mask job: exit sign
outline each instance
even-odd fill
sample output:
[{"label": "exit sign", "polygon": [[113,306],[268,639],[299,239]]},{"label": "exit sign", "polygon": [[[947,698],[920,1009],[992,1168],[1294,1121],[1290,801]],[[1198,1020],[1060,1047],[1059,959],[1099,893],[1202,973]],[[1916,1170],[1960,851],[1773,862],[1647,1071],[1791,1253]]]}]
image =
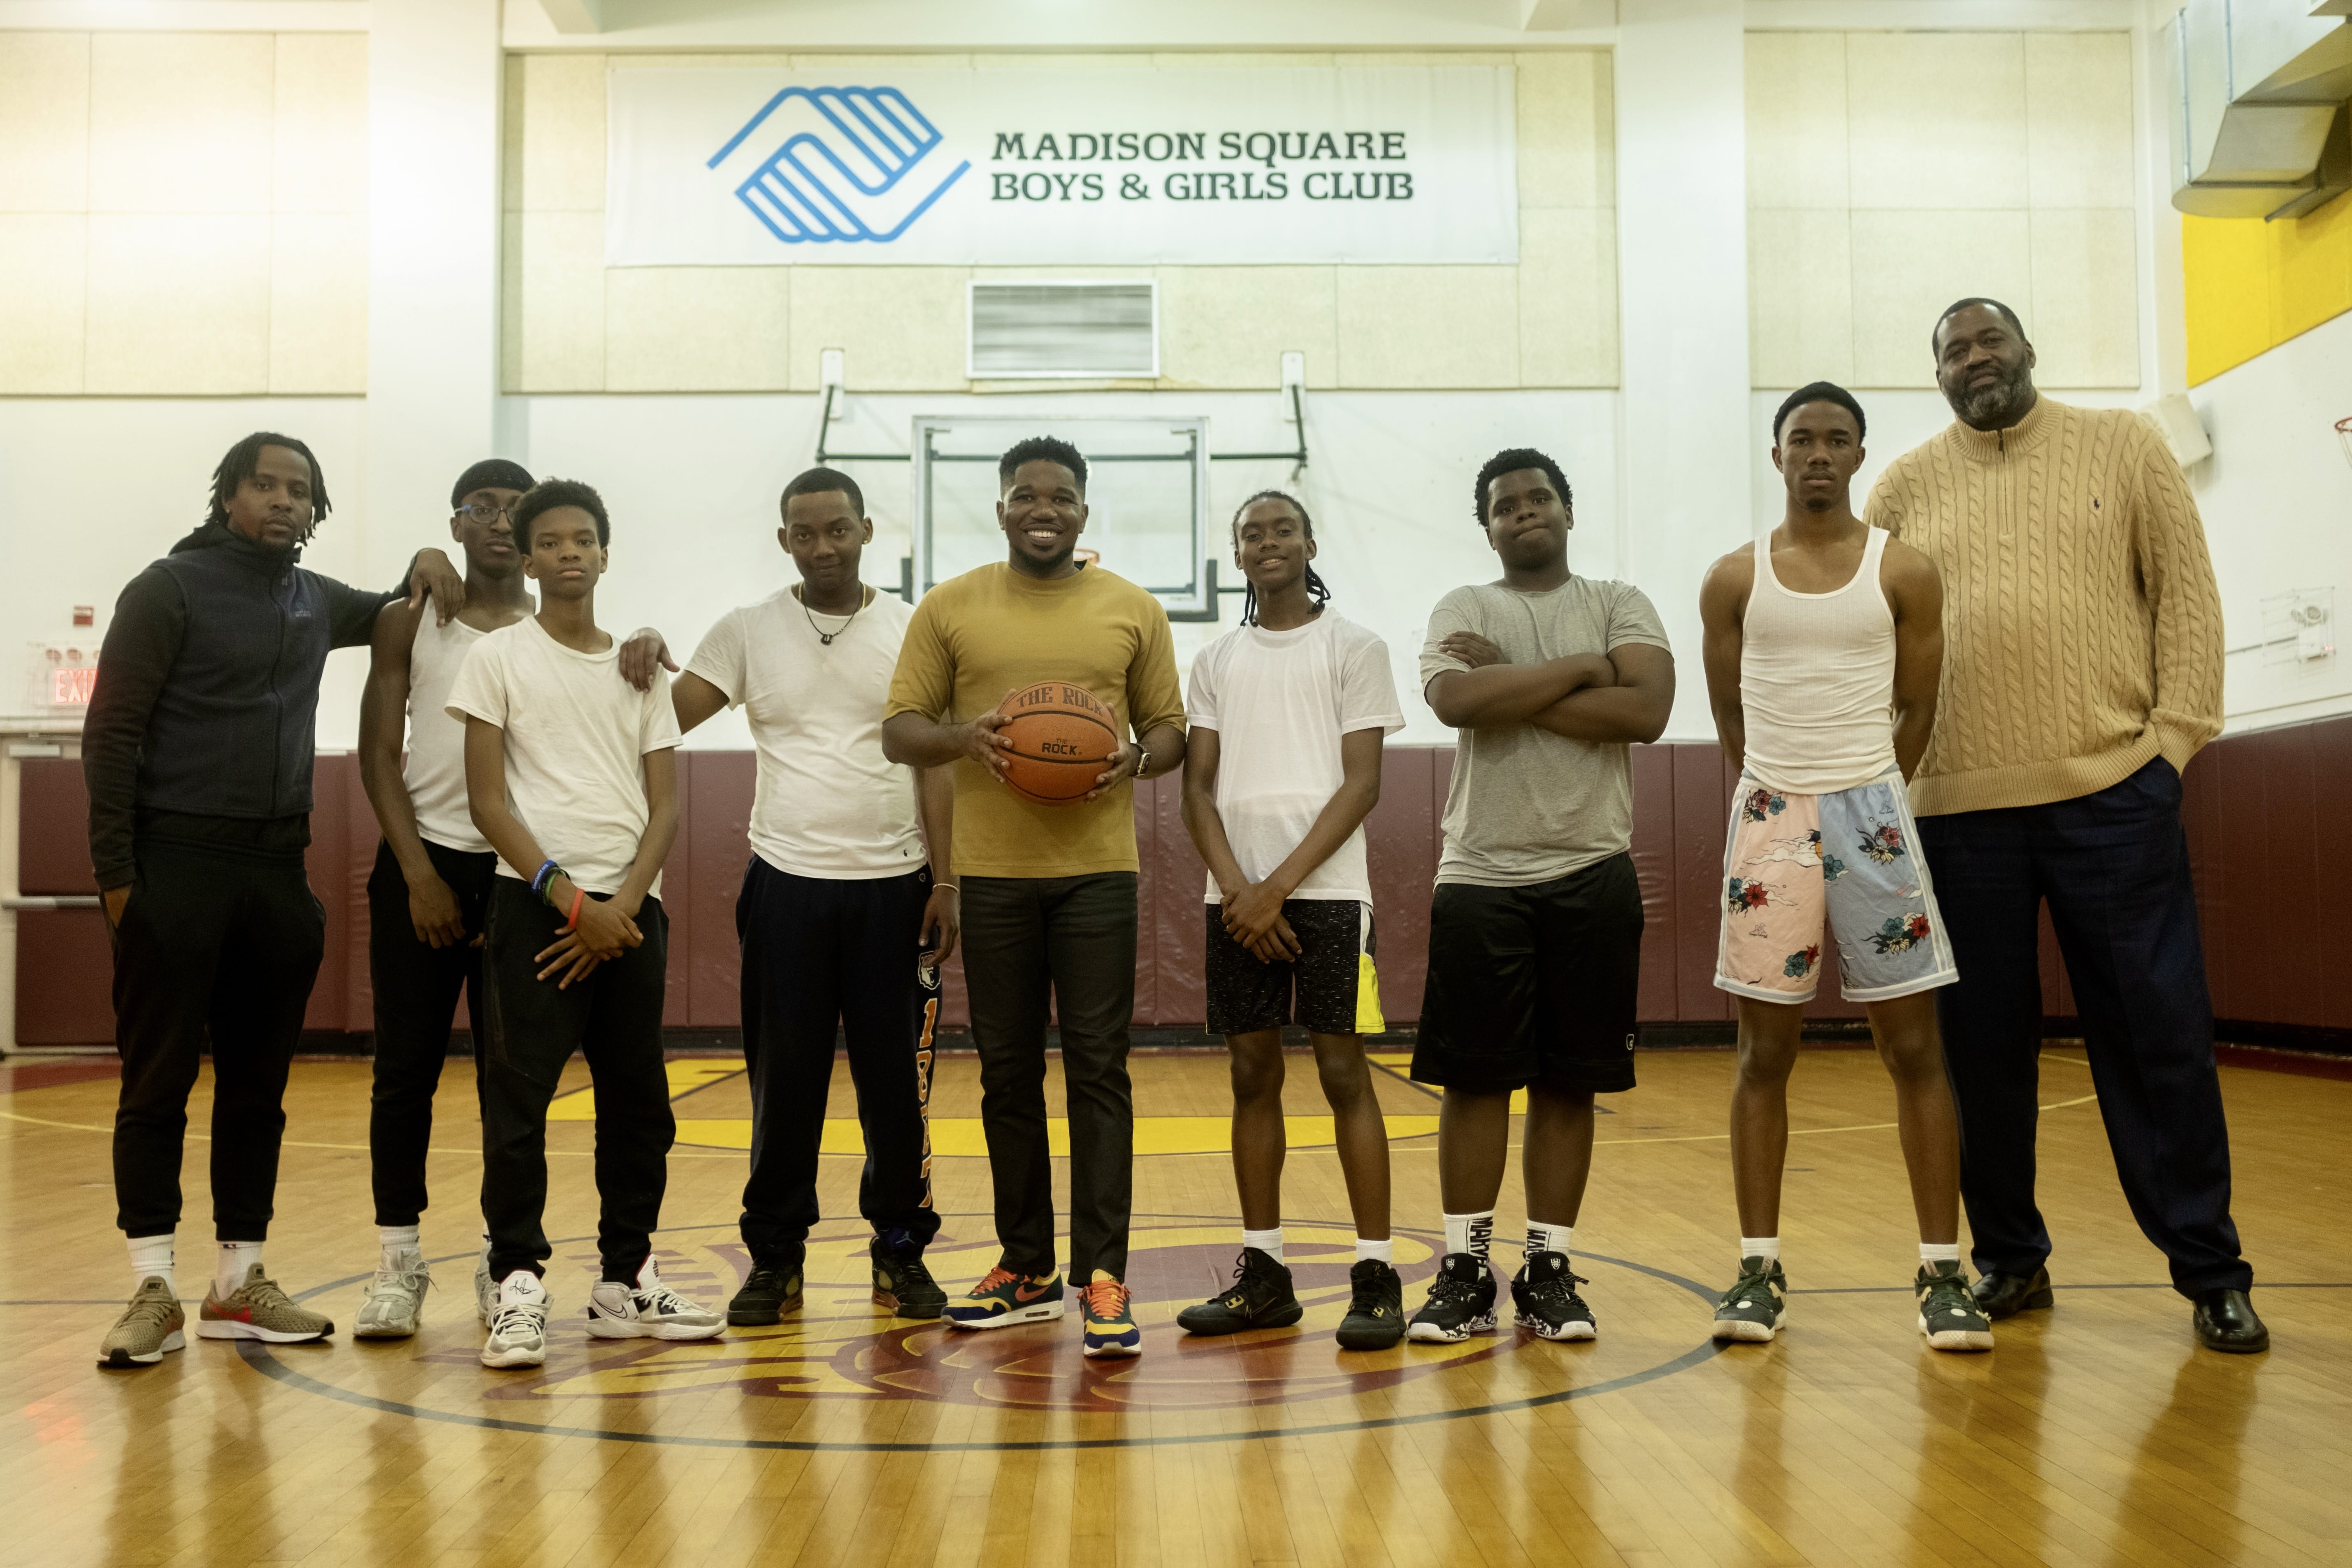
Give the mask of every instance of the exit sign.
[{"label": "exit sign", "polygon": [[97,672],[94,668],[58,668],[50,671],[50,703],[55,706],[86,706],[90,702]]}]

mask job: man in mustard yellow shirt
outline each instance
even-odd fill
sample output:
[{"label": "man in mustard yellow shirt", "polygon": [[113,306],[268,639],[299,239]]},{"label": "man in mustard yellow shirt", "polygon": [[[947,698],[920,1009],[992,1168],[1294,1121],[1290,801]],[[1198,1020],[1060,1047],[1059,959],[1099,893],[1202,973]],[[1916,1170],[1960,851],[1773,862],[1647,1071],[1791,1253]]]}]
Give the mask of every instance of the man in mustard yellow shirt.
[{"label": "man in mustard yellow shirt", "polygon": [[[1131,779],[1169,773],[1184,760],[1183,710],[1166,614],[1147,591],[1075,557],[1087,515],[1086,459],[1067,442],[1042,437],[1018,443],[1001,458],[998,520],[1008,540],[1008,559],[942,583],[921,600],[906,632],[889,696],[882,745],[890,761],[920,768],[953,764],[956,793],[953,877],[961,889],[962,937],[971,1026],[982,1065],[983,1127],[991,1159],[1001,1262],[945,1312],[950,1326],[977,1330],[1060,1318],[1066,1310],[1055,1260],[1045,1079],[1048,999],[1057,1007],[1072,1153],[1071,1276],[1080,1281],[1087,1356],[1135,1356],[1141,1347],[1125,1285],[1134,1122],[1127,1060],[1133,1001],[1139,864]],[[1005,696],[1046,679],[1081,685],[1111,708],[1125,739],[1089,794],[1074,805],[1034,805],[1002,784]]]}]

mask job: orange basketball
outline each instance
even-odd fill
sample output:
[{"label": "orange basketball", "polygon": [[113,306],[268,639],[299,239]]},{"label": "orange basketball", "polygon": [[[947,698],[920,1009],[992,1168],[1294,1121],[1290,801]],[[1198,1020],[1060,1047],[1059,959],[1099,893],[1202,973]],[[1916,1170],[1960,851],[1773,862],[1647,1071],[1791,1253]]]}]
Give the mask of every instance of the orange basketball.
[{"label": "orange basketball", "polygon": [[1040,805],[1061,805],[1076,802],[1092,788],[1119,744],[1112,709],[1081,686],[1050,679],[1010,695],[1002,707],[1010,717],[997,731],[1013,743],[1006,756],[1005,782],[1017,794]]}]

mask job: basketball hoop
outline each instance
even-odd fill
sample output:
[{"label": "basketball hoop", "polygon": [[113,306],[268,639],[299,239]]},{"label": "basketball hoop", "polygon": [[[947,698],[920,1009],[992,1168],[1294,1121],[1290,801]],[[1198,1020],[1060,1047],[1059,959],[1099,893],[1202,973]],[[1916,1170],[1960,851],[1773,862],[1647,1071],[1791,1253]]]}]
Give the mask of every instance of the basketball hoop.
[{"label": "basketball hoop", "polygon": [[2352,416],[2336,421],[2335,429],[2338,437],[2340,445],[2348,463],[2352,463]]}]

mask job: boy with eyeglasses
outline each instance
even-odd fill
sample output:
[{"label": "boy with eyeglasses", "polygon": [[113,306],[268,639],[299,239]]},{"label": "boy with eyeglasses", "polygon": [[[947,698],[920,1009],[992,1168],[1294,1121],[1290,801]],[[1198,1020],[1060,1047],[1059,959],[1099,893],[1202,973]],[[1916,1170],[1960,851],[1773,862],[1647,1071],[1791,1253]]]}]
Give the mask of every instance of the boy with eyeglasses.
[{"label": "boy with eyeglasses", "polygon": [[[478,1112],[485,1040],[481,932],[498,858],[469,816],[464,770],[465,725],[446,711],[449,695],[467,654],[487,634],[526,618],[536,609],[511,522],[517,503],[535,481],[520,464],[492,458],[470,466],[453,485],[450,534],[465,552],[464,608],[446,621],[401,602],[377,616],[362,712],[359,752],[362,780],[383,835],[367,888],[374,1036],[369,1142],[380,1260],[352,1331],[361,1338],[402,1338],[416,1332],[429,1275],[419,1237],[434,1107],[462,989],[472,1032]],[[650,686],[660,642],[639,636],[621,651],[620,672],[641,691]],[[474,1279],[478,1314],[486,1326],[495,1298],[484,1252]]]}]

